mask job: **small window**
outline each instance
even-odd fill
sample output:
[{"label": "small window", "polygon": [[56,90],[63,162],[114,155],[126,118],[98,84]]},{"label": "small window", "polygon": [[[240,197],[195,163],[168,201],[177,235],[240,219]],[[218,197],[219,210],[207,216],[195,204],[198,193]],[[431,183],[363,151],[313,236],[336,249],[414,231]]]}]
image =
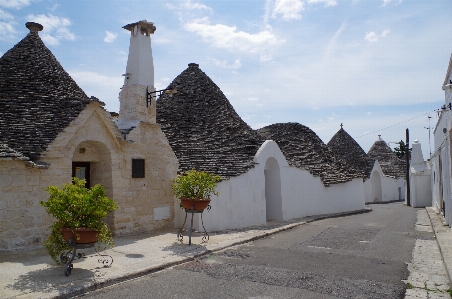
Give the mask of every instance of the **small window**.
[{"label": "small window", "polygon": [[132,159],[132,178],[144,178],[145,176],[145,160],[143,159]]}]

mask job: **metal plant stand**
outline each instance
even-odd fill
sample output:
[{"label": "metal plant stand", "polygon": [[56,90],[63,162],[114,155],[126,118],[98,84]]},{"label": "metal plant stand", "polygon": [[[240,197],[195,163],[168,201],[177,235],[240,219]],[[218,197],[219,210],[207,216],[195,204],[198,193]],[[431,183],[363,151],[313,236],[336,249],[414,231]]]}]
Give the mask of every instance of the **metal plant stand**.
[{"label": "metal plant stand", "polygon": [[[65,264],[65,275],[68,276],[70,275],[73,268],[73,264],[72,263],[75,258],[79,259],[86,258],[85,253],[77,253],[77,249],[85,249],[93,247],[97,242],[82,244],[77,244],[72,236],[68,241],[68,244],[72,249],[66,252],[64,252],[60,255],[60,259],[61,263]],[[94,249],[99,257],[97,262],[102,263],[104,268],[111,267],[113,262],[113,258],[109,255],[103,255],[98,252],[96,248]]]},{"label": "metal plant stand", "polygon": [[[184,222],[182,226],[177,235],[177,237],[178,241],[183,242],[183,229],[185,225],[187,219],[187,215],[191,212],[191,220],[189,234],[189,245],[191,245],[191,240],[193,229],[193,218],[195,213],[199,213],[201,214],[201,218],[202,226],[204,230],[202,239],[202,243],[206,242],[209,240],[209,236],[204,226],[203,221],[203,214],[204,210],[194,210],[194,208],[192,204],[191,209],[185,209],[185,217]],[[209,211],[211,207],[209,204],[206,210]]]}]

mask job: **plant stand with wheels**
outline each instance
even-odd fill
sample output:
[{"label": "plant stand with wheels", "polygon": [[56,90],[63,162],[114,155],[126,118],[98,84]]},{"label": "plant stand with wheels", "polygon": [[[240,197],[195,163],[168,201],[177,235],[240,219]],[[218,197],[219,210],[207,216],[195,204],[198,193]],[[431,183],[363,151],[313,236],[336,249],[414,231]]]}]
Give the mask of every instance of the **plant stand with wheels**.
[{"label": "plant stand with wheels", "polygon": [[[178,241],[183,242],[183,236],[182,232],[186,222],[188,213],[191,213],[191,220],[189,234],[189,245],[191,245],[191,240],[193,229],[193,218],[195,213],[200,213],[201,215],[201,220],[202,226],[204,230],[202,239],[202,243],[206,242],[209,240],[209,236],[204,226],[202,217],[204,210],[194,210],[194,206],[192,204],[191,209],[185,209],[185,217],[184,222],[182,226],[177,235],[177,237]],[[209,211],[211,207],[212,206],[208,205],[207,210]]]},{"label": "plant stand with wheels", "polygon": [[[75,258],[79,259],[86,258],[84,253],[77,253],[77,249],[85,249],[93,247],[97,242],[89,243],[76,243],[74,237],[72,237],[68,240],[68,244],[72,249],[66,252],[64,252],[60,255],[60,259],[61,263],[65,264],[65,275],[68,276],[70,275],[73,267],[72,263]],[[103,264],[103,267],[111,267],[113,260],[112,256],[106,255],[102,255],[98,252],[96,248],[94,249],[99,257],[98,262]]]}]

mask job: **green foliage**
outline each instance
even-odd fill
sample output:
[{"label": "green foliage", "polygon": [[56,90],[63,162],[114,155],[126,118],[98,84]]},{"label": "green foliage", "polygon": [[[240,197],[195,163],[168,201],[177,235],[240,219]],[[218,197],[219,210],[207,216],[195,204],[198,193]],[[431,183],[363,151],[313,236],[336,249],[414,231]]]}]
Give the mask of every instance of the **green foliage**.
[{"label": "green foliage", "polygon": [[176,197],[180,199],[181,198],[194,199],[200,200],[205,199],[209,199],[211,195],[217,195],[220,193],[215,189],[218,182],[221,181],[221,176],[215,175],[202,171],[193,170],[189,170],[181,174],[179,174],[172,184],[172,188]]},{"label": "green foliage", "polygon": [[[399,147],[394,148],[395,153],[399,159],[405,159],[406,146],[404,142],[401,140],[399,144]],[[410,157],[411,157],[412,148],[409,149]]]},{"label": "green foliage", "polygon": [[[50,235],[44,240],[44,245],[52,258],[57,264],[60,264],[59,257],[62,252],[70,249],[61,232],[61,228],[88,228],[98,231],[98,246],[99,250],[114,246],[112,235],[104,220],[108,213],[117,209],[116,205],[112,200],[105,196],[106,192],[102,185],[98,184],[89,189],[85,188],[85,180],[80,180],[74,177],[72,183],[64,184],[61,189],[56,186],[50,186],[45,189],[50,195],[48,202],[40,202],[41,206],[45,207],[47,213],[53,216],[57,219],[50,227],[51,231]],[[76,233],[77,239],[81,238]]]}]

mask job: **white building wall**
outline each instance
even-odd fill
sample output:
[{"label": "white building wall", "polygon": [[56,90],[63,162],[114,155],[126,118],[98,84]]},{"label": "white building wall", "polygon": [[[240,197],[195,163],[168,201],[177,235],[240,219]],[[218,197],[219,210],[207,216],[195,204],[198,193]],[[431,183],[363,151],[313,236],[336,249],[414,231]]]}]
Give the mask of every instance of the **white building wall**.
[{"label": "white building wall", "polygon": [[[203,213],[204,225],[208,231],[213,231],[259,225],[267,222],[265,182],[265,166],[267,161],[273,157],[277,162],[280,172],[281,194],[281,203],[273,202],[275,208],[282,207],[282,219],[287,220],[312,215],[326,214],[358,210],[365,207],[363,179],[358,178],[349,182],[325,187],[319,177],[312,176],[308,171],[289,166],[285,158],[277,145],[274,141],[268,140],[261,147],[255,157],[256,166],[243,175],[219,182],[217,189],[221,194],[212,197],[211,205],[212,209]],[[176,227],[181,227],[186,212],[178,207],[180,203],[176,202]],[[203,232],[199,214],[195,214],[194,228]],[[185,228],[189,228],[191,215],[188,216]]]},{"label": "white building wall", "polygon": [[410,171],[411,199],[411,207],[422,207],[431,206],[432,201],[431,182],[431,171],[430,164],[424,161],[422,153],[421,144],[416,140],[412,145],[412,149]]},{"label": "white building wall", "polygon": [[[396,179],[384,175],[382,170],[377,160],[371,172],[371,177],[364,182],[365,203],[380,202],[384,202],[400,200],[404,199],[405,182],[405,178],[400,178]],[[381,184],[381,198],[378,198],[378,201],[374,201],[375,197],[373,193],[372,178],[372,174],[380,174]]]},{"label": "white building wall", "polygon": [[[449,136],[451,129],[451,114],[450,110],[446,109],[440,113],[441,114],[434,131],[434,139],[435,151],[431,157],[432,176],[431,181],[432,197],[432,206],[439,212],[441,212],[441,197],[444,201],[445,207],[445,214],[443,210],[443,216],[445,216],[445,222],[450,225],[452,224],[451,178],[450,173],[450,144]],[[450,99],[450,94],[446,87],[446,104]]]}]

